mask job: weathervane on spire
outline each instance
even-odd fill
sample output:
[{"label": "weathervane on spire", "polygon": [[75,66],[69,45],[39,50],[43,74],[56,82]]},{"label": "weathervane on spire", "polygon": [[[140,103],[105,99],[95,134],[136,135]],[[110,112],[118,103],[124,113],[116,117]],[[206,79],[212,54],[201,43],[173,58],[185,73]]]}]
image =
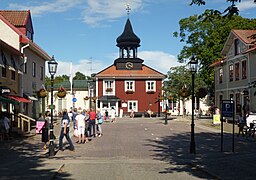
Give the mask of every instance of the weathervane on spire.
[{"label": "weathervane on spire", "polygon": [[129,5],[130,4],[126,4],[126,9],[128,17],[129,17],[129,16],[131,9]]}]

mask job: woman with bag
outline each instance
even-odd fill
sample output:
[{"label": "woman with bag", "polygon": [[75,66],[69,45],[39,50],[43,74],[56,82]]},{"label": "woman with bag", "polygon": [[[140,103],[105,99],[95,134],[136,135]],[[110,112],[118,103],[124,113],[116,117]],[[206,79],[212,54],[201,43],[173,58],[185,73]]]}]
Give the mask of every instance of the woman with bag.
[{"label": "woman with bag", "polygon": [[38,120],[39,121],[44,121],[44,125],[42,127],[39,131],[39,132],[42,131],[42,141],[44,144],[43,149],[46,150],[47,148],[47,143],[49,140],[49,132],[48,134],[49,126],[49,113],[51,112],[47,111],[46,113],[46,117],[44,119],[44,115],[41,113],[38,115],[40,116]]},{"label": "woman with bag", "polygon": [[100,114],[100,109],[98,109],[97,112],[96,116],[97,118],[98,123],[97,124],[98,133],[98,137],[101,137],[103,135],[102,131],[102,127],[101,126],[103,122],[101,112]]},{"label": "woman with bag", "polygon": [[65,136],[70,146],[70,150],[73,151],[74,151],[74,147],[70,137],[69,134],[69,130],[70,120],[66,109],[64,109],[63,112],[61,123],[61,130],[59,140],[59,150],[63,151],[64,150],[63,147],[63,140],[64,136]]}]

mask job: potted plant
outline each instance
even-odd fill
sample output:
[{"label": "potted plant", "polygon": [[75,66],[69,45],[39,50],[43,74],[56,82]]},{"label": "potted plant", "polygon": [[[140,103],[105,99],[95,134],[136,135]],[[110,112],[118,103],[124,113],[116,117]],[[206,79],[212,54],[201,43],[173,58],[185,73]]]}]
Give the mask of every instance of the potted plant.
[{"label": "potted plant", "polygon": [[62,87],[61,86],[58,90],[57,95],[59,98],[64,98],[66,95],[66,90]]},{"label": "potted plant", "polygon": [[132,90],[127,90],[126,93],[129,94],[133,94],[135,92]]},{"label": "potted plant", "polygon": [[114,90],[111,88],[106,88],[106,92],[112,92]]},{"label": "potted plant", "polygon": [[42,85],[41,89],[37,92],[38,97],[43,98],[45,98],[47,96],[47,92],[44,86]]},{"label": "potted plant", "polygon": [[150,94],[154,94],[156,92],[152,90],[148,90],[147,93]]}]

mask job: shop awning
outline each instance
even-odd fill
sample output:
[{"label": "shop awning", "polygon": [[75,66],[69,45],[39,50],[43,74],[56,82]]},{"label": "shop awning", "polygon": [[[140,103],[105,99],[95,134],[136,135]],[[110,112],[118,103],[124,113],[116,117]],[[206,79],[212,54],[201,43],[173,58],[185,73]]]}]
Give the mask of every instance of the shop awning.
[{"label": "shop awning", "polygon": [[20,96],[14,95],[5,95],[5,97],[6,97],[17,102],[29,103],[32,101],[30,100]]},{"label": "shop awning", "polygon": [[110,95],[112,96],[103,96],[98,99],[100,101],[104,101],[113,102],[120,101],[120,99],[116,96]]},{"label": "shop awning", "polygon": [[2,102],[16,104],[20,104],[18,102],[8,98],[1,96],[0,97],[0,101]]}]

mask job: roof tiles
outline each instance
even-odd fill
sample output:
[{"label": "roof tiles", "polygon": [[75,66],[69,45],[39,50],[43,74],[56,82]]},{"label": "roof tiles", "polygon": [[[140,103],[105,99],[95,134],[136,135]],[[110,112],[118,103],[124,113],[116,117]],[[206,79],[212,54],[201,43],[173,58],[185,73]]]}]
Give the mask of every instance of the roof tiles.
[{"label": "roof tiles", "polygon": [[25,11],[11,10],[0,10],[0,14],[7,20],[12,24],[15,26],[25,26],[26,24],[29,12],[29,10]]}]

